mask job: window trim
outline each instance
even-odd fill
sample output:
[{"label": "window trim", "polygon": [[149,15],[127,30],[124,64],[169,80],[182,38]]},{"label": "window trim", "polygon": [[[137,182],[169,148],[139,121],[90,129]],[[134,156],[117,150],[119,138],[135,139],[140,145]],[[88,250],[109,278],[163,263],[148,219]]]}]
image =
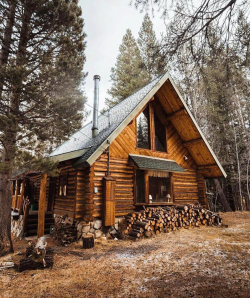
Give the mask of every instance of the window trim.
[{"label": "window trim", "polygon": [[[161,123],[165,130],[166,137],[165,138],[165,151],[158,151],[156,150],[155,129],[154,112],[155,113],[157,114],[153,105],[153,101],[150,101],[140,112],[135,118],[135,134],[136,144],[135,148],[141,150],[149,150],[154,152],[167,153],[168,155],[168,144],[167,139],[168,141],[167,134],[167,126],[161,122],[160,117],[157,115]],[[138,118],[148,106],[149,110],[149,121],[148,125],[149,141],[148,139],[149,145],[149,149],[143,148],[138,147],[137,136],[138,138],[137,131]]]},{"label": "window trim", "polygon": [[170,193],[172,200],[172,202],[157,202],[149,203],[149,181],[148,170],[144,170],[145,194],[145,203],[137,203],[137,196],[136,177],[136,170],[140,169],[136,166],[134,166],[134,205],[137,206],[150,206],[169,205],[173,205],[175,204],[174,189],[174,185],[173,172],[169,172],[170,178]]},{"label": "window trim", "polygon": [[[59,174],[58,185],[58,197],[63,198],[67,197],[68,191],[68,172],[63,172]],[[61,184],[60,182],[62,178],[62,183],[64,187],[65,184],[66,188],[66,195],[63,194],[63,189],[62,192],[61,196],[60,194],[60,188]]]}]

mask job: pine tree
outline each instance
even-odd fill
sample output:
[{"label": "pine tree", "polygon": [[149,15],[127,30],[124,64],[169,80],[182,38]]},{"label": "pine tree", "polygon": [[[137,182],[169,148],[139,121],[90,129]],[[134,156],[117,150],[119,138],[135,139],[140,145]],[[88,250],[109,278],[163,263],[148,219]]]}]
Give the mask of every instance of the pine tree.
[{"label": "pine tree", "polygon": [[157,39],[153,28],[153,24],[148,14],[147,13],[144,17],[139,33],[138,44],[143,63],[143,66],[147,73],[148,77],[148,81],[150,81],[166,71],[167,67],[166,58],[161,52],[159,43]]},{"label": "pine tree", "polygon": [[106,99],[106,104],[110,107],[114,106],[114,105],[130,95],[143,86],[148,82],[146,71],[142,67],[142,61],[139,49],[133,36],[131,30],[128,29],[125,34],[123,38],[122,43],[119,48],[119,53],[116,64],[111,70],[111,76],[110,76],[112,84],[111,88],[107,91],[111,98],[112,99]]},{"label": "pine tree", "polygon": [[81,84],[85,76],[82,71],[85,60],[85,34],[83,30],[84,21],[81,17],[81,11],[77,0],[0,0],[0,35],[2,42],[0,49],[0,137],[1,144],[0,183],[0,255],[12,250],[10,227],[11,227],[11,204],[10,183],[16,159],[22,164],[22,156],[34,158],[33,153],[41,154],[41,144],[43,145],[42,153],[48,152],[50,148],[80,127],[85,98],[81,90]]}]

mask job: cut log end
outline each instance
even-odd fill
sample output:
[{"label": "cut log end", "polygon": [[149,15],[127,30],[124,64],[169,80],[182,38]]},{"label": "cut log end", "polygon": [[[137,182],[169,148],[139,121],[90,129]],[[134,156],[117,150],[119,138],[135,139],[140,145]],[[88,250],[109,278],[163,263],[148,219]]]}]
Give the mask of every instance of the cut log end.
[{"label": "cut log end", "polygon": [[93,235],[84,235],[82,238],[83,244],[83,248],[85,249],[89,249],[94,247],[94,239]]}]

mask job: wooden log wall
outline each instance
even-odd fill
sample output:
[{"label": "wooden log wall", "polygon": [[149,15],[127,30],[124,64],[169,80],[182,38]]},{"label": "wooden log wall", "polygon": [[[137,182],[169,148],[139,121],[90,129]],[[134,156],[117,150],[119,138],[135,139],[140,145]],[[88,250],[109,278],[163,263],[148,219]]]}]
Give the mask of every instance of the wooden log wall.
[{"label": "wooden log wall", "polygon": [[204,176],[198,172],[197,175],[198,189],[199,201],[203,207],[204,205],[205,207],[205,208],[209,209],[208,199],[206,193],[206,186]]},{"label": "wooden log wall", "polygon": [[196,172],[195,170],[188,170],[187,172],[183,173],[173,173],[174,187],[174,200],[177,205],[186,204],[193,204],[199,202],[198,189],[197,177]]},{"label": "wooden log wall", "polygon": [[[128,159],[114,158],[110,158],[110,176],[116,180],[115,193],[115,216],[122,216],[127,214],[135,209],[134,205],[133,186],[133,167],[129,165]],[[107,173],[108,167],[107,169],[108,161],[107,154],[103,153],[99,158],[93,165],[94,181],[93,187],[97,187],[98,191],[97,193],[93,195],[94,199],[94,217],[102,217],[103,199],[103,179]]]},{"label": "wooden log wall", "polygon": [[[94,206],[93,180],[94,173],[93,172],[93,167],[88,167],[90,168],[84,168],[77,170],[76,195],[75,219],[83,219],[88,222],[93,220]],[[92,183],[91,181],[92,178]]]},{"label": "wooden log wall", "polygon": [[59,196],[58,185],[59,177],[57,180],[56,192],[55,196],[54,205],[54,213],[59,215],[63,215],[68,214],[68,216],[74,218],[75,214],[76,192],[76,186],[77,170],[72,166],[73,162],[73,161],[72,162],[71,160],[60,163],[58,167],[60,173],[67,174],[67,195],[65,196]]},{"label": "wooden log wall", "polygon": [[[174,127],[169,121],[166,125],[167,131],[167,152],[161,152],[145,149],[136,148],[136,122],[135,118],[119,135],[111,144],[110,148],[111,158],[121,162],[128,165],[129,154],[137,154],[149,156],[174,160],[187,171],[184,173],[173,173],[173,183],[174,199],[177,204],[183,204],[199,202],[206,206],[204,192],[204,181],[197,177],[197,167],[196,163],[190,154],[187,148],[183,146],[180,136]],[[130,180],[127,185],[127,189],[133,190],[132,180]],[[183,159],[186,155],[187,160]],[[131,174],[132,176],[132,170],[130,167]],[[126,188],[126,184],[122,185]],[[103,170],[103,176],[104,174],[104,168]]]}]

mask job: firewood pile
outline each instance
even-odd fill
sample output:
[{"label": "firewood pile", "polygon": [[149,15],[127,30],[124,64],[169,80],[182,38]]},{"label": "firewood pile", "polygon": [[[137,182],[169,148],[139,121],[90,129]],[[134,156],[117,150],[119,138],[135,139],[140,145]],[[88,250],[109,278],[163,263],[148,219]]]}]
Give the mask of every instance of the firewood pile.
[{"label": "firewood pile", "polygon": [[74,242],[77,241],[77,228],[74,221],[66,215],[56,222],[52,229],[52,233],[51,234],[54,239],[58,241],[64,246],[66,245]]},{"label": "firewood pile", "polygon": [[144,236],[150,237],[154,234],[158,234],[162,232],[166,233],[172,231],[182,228],[199,227],[203,225],[204,226],[221,225],[222,221],[221,217],[216,213],[210,211],[199,206],[190,205],[181,206],[171,207],[168,206],[164,207],[156,207],[152,208],[148,207],[141,211],[137,212],[129,213],[125,218],[126,223],[126,227],[124,232],[126,236],[134,238],[140,238]]}]

